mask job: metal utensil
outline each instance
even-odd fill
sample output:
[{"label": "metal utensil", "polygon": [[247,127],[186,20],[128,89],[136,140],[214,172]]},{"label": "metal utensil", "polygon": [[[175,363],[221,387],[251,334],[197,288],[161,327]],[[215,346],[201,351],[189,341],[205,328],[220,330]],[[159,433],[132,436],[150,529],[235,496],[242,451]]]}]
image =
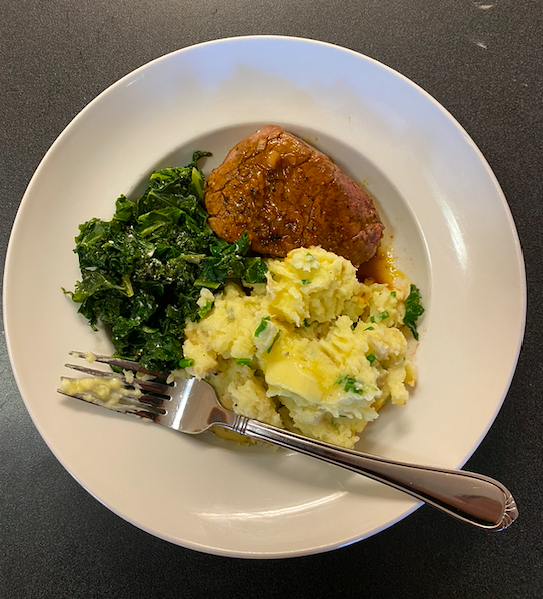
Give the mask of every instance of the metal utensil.
[{"label": "metal utensil", "polygon": [[[519,515],[514,499],[506,487],[494,479],[474,473],[408,464],[335,446],[241,416],[226,409],[220,404],[212,387],[204,381],[193,378],[177,378],[168,385],[165,375],[144,370],[138,363],[104,356],[94,356],[95,360],[122,369],[154,376],[157,380],[145,380],[70,364],[65,366],[96,377],[115,379],[122,389],[122,397],[114,402],[101,400],[92,390],[71,393],[61,388],[60,393],[119,412],[133,414],[178,431],[190,434],[199,434],[215,426],[223,427],[259,440],[302,453],[364,475],[404,492],[458,519],[484,529],[498,531],[507,528]],[[70,352],[73,357],[84,358],[88,355],[80,352]],[[68,382],[76,379],[61,377]]]}]

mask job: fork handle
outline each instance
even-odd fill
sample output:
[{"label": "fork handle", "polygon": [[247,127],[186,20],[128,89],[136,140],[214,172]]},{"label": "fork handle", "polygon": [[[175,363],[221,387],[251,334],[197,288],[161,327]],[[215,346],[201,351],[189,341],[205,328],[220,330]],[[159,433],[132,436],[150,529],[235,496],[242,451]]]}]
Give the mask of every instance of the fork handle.
[{"label": "fork handle", "polygon": [[230,423],[226,426],[255,439],[299,452],[361,474],[404,492],[458,519],[484,529],[497,531],[507,528],[519,515],[514,499],[506,487],[492,478],[464,471],[447,470],[403,463],[335,446],[315,440],[250,419],[238,416],[234,423]]}]

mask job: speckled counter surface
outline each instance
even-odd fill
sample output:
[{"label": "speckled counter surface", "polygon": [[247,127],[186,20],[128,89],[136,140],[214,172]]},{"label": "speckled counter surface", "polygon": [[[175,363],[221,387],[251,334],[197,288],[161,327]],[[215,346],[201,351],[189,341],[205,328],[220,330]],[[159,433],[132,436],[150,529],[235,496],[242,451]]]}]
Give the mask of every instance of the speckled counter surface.
[{"label": "speckled counter surface", "polygon": [[120,77],[152,59],[179,48],[217,38],[251,34],[281,34],[312,38],[345,46],[381,61],[419,84],[453,114],[483,152],[504,190],[516,223],[525,256],[529,295],[526,337],[512,386],[494,425],[466,467],[498,478],[513,490],[522,516],[509,530],[494,535],[468,528],[426,507],[382,533],[360,543],[325,554],[289,560],[255,561],[215,557],[174,546],[144,533],[108,511],[75,482],[52,455],[31,422],[15,384],[2,335],[0,359],[0,595],[4,599],[34,598],[241,597],[354,597],[537,598],[543,596],[543,487],[543,433],[541,377],[543,356],[541,349],[542,314],[543,196],[543,4],[534,0],[443,1],[405,0],[268,1],[212,0],[197,2],[102,0],[0,0],[0,137],[1,141],[0,246],[4,258],[11,227],[25,188],[45,152],[68,123],[93,98]]}]

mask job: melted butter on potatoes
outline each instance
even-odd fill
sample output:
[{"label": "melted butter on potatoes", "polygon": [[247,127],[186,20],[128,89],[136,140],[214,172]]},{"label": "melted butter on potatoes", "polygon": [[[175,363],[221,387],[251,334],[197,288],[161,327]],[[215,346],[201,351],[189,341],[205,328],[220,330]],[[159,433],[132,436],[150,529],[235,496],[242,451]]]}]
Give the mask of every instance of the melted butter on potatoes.
[{"label": "melted butter on potatoes", "polygon": [[407,340],[402,329],[405,310],[403,292],[378,283],[359,283],[353,265],[343,258],[317,247],[293,249],[284,260],[267,259],[268,285],[255,286],[251,293],[234,283],[229,283],[222,292],[213,297],[207,290],[202,290],[202,304],[213,301],[213,306],[201,321],[187,324],[184,355],[195,362],[188,372],[211,383],[225,406],[240,414],[280,427],[291,428],[311,437],[349,448],[353,447],[367,423],[377,418],[379,408],[389,399],[396,404],[404,404],[408,397],[407,385],[415,385],[415,369],[407,354]]}]

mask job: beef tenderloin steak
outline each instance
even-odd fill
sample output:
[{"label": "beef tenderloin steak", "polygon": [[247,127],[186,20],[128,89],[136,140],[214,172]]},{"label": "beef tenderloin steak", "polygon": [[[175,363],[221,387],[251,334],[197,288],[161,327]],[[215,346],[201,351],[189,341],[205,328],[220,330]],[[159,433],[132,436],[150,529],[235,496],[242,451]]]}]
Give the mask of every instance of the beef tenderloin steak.
[{"label": "beef tenderloin steak", "polygon": [[283,257],[294,248],[318,245],[348,259],[357,266],[374,256],[382,236],[383,225],[369,195],[346,175],[325,155],[306,143],[277,126],[269,125],[242,140],[230,151],[221,165],[212,171],[206,182],[205,205],[210,216],[209,224],[218,236],[230,242],[236,241],[244,231],[248,231],[252,251],[265,256]]}]

